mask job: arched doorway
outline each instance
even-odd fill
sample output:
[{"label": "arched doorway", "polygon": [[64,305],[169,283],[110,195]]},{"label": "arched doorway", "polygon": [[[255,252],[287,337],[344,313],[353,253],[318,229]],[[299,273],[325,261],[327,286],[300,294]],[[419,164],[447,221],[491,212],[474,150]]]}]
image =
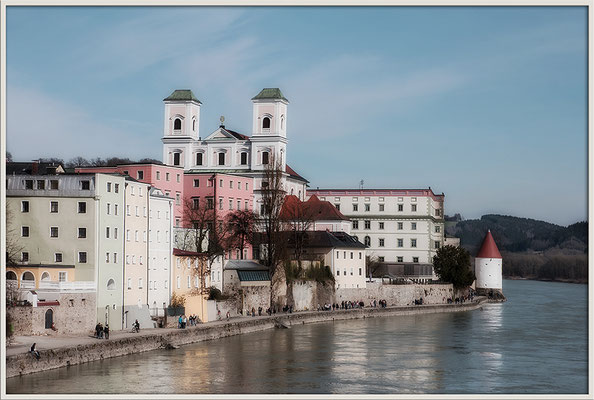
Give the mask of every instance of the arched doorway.
[{"label": "arched doorway", "polygon": [[53,311],[52,309],[48,309],[45,314],[45,329],[51,329],[53,324]]},{"label": "arched doorway", "polygon": [[15,272],[13,271],[7,271],[6,274],[6,279],[9,280],[17,280],[17,276]]}]

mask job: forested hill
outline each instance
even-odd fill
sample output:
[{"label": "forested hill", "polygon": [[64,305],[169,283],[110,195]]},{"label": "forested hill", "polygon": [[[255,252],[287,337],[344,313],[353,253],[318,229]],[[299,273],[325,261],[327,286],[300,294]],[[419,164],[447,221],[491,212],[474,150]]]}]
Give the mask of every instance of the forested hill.
[{"label": "forested hill", "polygon": [[475,220],[458,220],[461,218],[445,218],[456,220],[446,222],[446,235],[460,238],[462,247],[466,248],[473,256],[477,252],[488,229],[490,229],[500,251],[515,252],[544,252],[550,250],[563,254],[583,254],[587,252],[588,236],[588,222],[579,222],[565,227],[543,221],[518,217],[489,214]]}]

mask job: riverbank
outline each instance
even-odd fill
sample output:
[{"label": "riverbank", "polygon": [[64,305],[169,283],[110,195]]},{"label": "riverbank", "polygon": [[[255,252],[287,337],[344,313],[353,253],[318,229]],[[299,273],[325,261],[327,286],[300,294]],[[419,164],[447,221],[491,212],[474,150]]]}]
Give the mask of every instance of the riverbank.
[{"label": "riverbank", "polygon": [[[182,345],[247,333],[272,329],[276,326],[283,325],[288,327],[301,324],[353,319],[434,313],[468,311],[477,309],[488,300],[479,297],[475,303],[409,306],[328,311],[306,311],[289,314],[279,314],[272,316],[234,318],[228,321],[217,321],[183,329],[151,329],[143,330],[139,333],[123,332],[113,332],[109,340],[102,340],[89,337],[48,337],[34,336],[17,338],[17,343],[6,348],[6,378],[13,377],[115,357]],[[36,342],[41,356],[39,360],[34,359],[28,351],[30,344]]]},{"label": "riverbank", "polygon": [[533,277],[508,276],[503,276],[503,279],[512,280],[528,280],[544,282],[557,282],[561,283],[584,284],[588,285],[588,280],[586,279],[561,279],[563,278],[555,279],[549,279],[539,278],[535,276]]}]

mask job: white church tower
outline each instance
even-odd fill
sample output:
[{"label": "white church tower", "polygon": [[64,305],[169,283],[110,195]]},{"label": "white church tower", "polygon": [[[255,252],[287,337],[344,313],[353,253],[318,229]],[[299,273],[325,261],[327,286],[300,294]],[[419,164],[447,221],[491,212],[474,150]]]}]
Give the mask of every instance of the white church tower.
[{"label": "white church tower", "polygon": [[252,135],[251,139],[252,143],[251,160],[252,170],[264,170],[272,156],[281,162],[283,171],[285,170],[286,160],[287,134],[287,129],[286,125],[288,100],[283,95],[279,88],[264,88],[259,94],[252,98],[253,106],[253,122]]},{"label": "white church tower", "polygon": [[502,257],[489,229],[486,235],[479,251],[475,259],[476,290],[480,294],[489,294],[491,291],[497,298],[499,293],[502,295]]},{"label": "white church tower", "polygon": [[163,163],[167,165],[180,166],[188,170],[191,166],[192,145],[199,139],[200,108],[202,103],[195,97],[191,90],[175,90],[171,95],[163,100],[165,104],[164,133],[162,140],[163,144]]}]

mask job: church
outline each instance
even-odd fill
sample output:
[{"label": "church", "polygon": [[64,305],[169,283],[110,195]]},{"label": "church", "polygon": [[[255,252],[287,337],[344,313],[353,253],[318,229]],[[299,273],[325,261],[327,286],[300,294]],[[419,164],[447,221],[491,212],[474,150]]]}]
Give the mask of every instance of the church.
[{"label": "church", "polygon": [[200,133],[200,115],[202,103],[190,90],[176,90],[164,100],[164,108],[163,163],[172,166],[183,167],[185,175],[199,174],[220,173],[253,177],[254,211],[258,212],[261,201],[261,191],[264,172],[270,163],[277,159],[284,172],[283,185],[286,192],[303,200],[306,195],[307,180],[295,172],[287,163],[287,114],[289,101],[284,96],[279,88],[265,88],[252,99],[253,114],[252,133],[248,135],[226,128],[222,116],[220,126],[203,138]]}]

